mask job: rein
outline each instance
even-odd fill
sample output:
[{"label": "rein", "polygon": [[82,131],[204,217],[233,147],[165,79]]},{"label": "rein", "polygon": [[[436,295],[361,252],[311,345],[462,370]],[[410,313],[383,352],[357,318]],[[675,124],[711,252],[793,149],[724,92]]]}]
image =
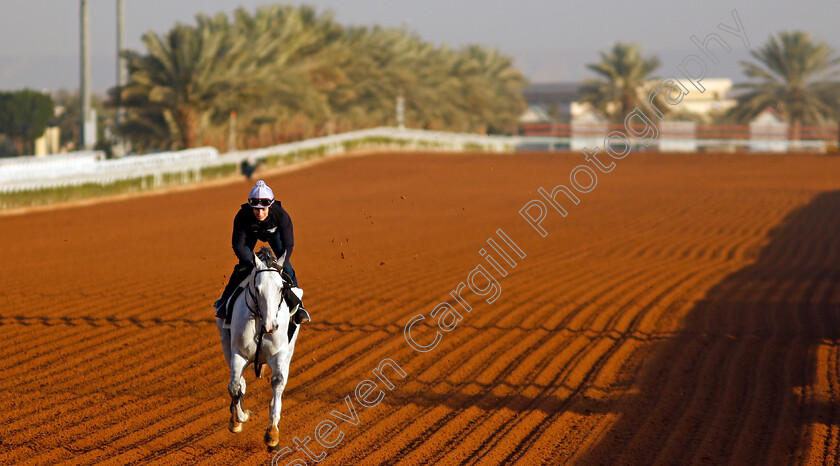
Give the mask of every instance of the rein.
[{"label": "rein", "polygon": [[259,364],[258,359],[265,330],[263,325],[258,325],[262,319],[261,312],[259,306],[259,301],[255,289],[255,281],[256,277],[259,273],[273,271],[281,274],[281,281],[283,276],[281,271],[273,267],[269,267],[269,268],[257,270],[254,276],[254,280],[250,280],[248,289],[249,295],[254,304],[253,309],[246,299],[246,306],[251,313],[255,318],[257,324],[260,328],[254,360],[255,374],[257,378],[261,378],[261,364]]}]

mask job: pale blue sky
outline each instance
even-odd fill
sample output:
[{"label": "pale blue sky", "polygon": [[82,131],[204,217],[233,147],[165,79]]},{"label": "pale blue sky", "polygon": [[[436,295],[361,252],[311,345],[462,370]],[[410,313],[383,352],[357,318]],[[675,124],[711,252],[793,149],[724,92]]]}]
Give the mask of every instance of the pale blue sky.
[{"label": "pale blue sky", "polygon": [[[656,52],[664,62],[659,74],[668,74],[688,54],[697,52],[690,40],[691,34],[702,38],[714,31],[731,40],[732,52],[721,54],[721,62],[710,68],[709,75],[743,80],[737,61],[748,57],[746,47],[736,38],[717,29],[719,23],[734,25],[730,10],[737,9],[751,46],[760,47],[770,34],[785,30],[802,29],[840,50],[840,0],[786,1],[669,1],[647,0],[626,1],[492,0],[315,0],[306,2],[321,10],[333,10],[338,21],[344,24],[399,26],[405,25],[428,41],[457,47],[471,42],[494,46],[515,57],[517,64],[533,82],[574,81],[590,75],[584,65],[598,60],[597,52],[617,41],[638,42],[649,52]],[[74,89],[79,86],[79,2],[75,0],[0,0],[0,89],[32,88],[41,90]],[[126,47],[142,51],[140,36],[149,29],[163,34],[177,21],[191,23],[197,13],[232,12],[239,4],[252,11],[260,4],[271,3],[263,0],[126,0]],[[115,0],[90,0],[93,88],[101,91],[115,84],[115,51],[116,45]]]}]

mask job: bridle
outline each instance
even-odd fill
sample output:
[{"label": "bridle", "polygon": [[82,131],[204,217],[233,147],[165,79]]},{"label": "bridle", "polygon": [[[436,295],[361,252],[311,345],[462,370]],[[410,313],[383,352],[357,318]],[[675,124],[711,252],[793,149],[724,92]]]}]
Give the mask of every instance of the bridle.
[{"label": "bridle", "polygon": [[[263,272],[268,272],[273,271],[279,273],[281,278],[281,282],[285,283],[282,271],[273,267],[267,267],[269,268],[256,270],[252,280],[249,281],[248,292],[249,296],[254,304],[253,309],[246,298],[246,306],[253,316],[255,317],[256,323],[260,328],[254,360],[255,375],[259,378],[261,377],[261,364],[258,363],[258,359],[265,330],[265,326],[259,324],[263,320],[256,291],[256,287],[255,283],[257,275]],[[282,290],[281,292],[281,305],[282,303]]]},{"label": "bridle", "polygon": [[249,283],[248,292],[250,297],[254,304],[253,309],[246,299],[246,306],[248,309],[258,322],[262,320],[261,310],[260,310],[258,297],[257,297],[255,281],[257,275],[263,272],[276,272],[281,274],[281,282],[283,279],[283,275],[281,271],[273,267],[268,267],[270,268],[256,270],[254,277]]}]

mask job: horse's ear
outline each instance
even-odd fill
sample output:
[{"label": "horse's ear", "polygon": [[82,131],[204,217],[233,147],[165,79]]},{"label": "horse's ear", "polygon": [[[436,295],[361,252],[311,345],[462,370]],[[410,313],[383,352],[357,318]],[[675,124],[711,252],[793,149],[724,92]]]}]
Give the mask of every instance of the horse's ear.
[{"label": "horse's ear", "polygon": [[265,265],[256,253],[254,256],[255,266],[259,269],[265,268]]},{"label": "horse's ear", "polygon": [[281,270],[282,270],[284,263],[285,263],[286,253],[284,252],[276,261],[276,262]]}]

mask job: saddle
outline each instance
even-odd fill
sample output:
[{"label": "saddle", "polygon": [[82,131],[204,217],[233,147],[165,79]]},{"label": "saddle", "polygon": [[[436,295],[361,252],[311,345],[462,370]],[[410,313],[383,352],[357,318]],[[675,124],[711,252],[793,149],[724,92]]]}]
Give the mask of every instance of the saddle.
[{"label": "saddle", "polygon": [[225,315],[225,320],[222,328],[229,328],[231,323],[232,314],[233,308],[232,310],[233,305],[236,301],[243,290],[247,287],[248,283],[248,278],[245,278],[236,288],[228,299],[228,300],[223,303],[221,308]]},{"label": "saddle", "polygon": [[[302,305],[302,300],[303,290],[299,288],[291,286],[291,280],[285,272],[281,272],[284,279],[284,286],[281,292],[283,300],[289,309],[289,315],[293,316]],[[234,304],[242,292],[248,285],[249,279],[245,278],[236,288],[226,302],[224,302],[221,308],[225,314],[223,328],[230,328]],[[288,333],[290,340],[297,326],[291,318]]]}]

